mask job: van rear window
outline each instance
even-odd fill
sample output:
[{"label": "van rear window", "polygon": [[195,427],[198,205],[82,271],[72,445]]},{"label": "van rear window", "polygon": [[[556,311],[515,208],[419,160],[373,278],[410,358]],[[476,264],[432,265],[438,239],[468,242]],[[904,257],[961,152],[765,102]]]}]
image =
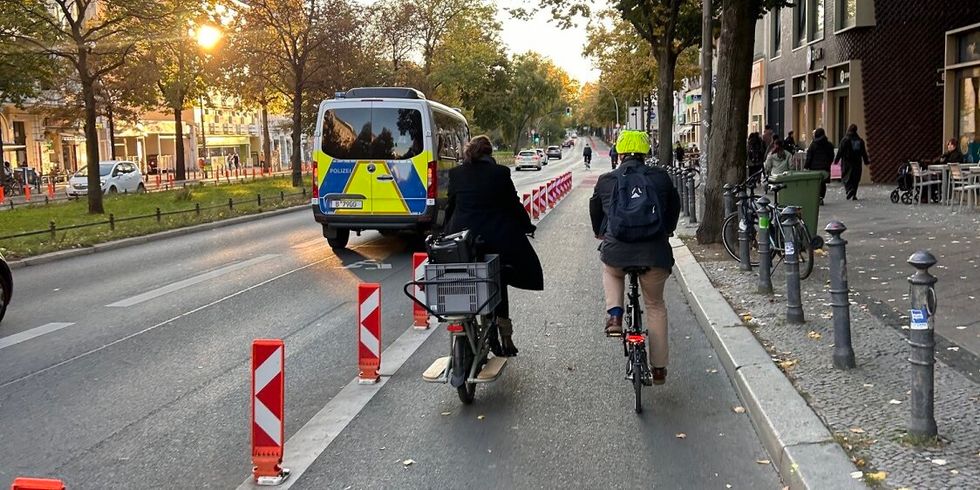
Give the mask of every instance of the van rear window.
[{"label": "van rear window", "polygon": [[421,111],[414,109],[356,107],[332,109],[325,112],[323,123],[321,149],[324,153],[336,159],[367,159],[386,160],[409,159],[421,153],[424,148],[424,134]]}]

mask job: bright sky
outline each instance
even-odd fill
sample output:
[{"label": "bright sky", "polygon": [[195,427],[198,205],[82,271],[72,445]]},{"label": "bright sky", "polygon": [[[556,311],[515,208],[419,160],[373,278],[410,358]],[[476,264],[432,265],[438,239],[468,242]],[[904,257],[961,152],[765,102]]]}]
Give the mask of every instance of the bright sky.
[{"label": "bright sky", "polygon": [[553,22],[549,22],[551,15],[550,11],[539,11],[532,20],[526,22],[513,19],[502,9],[521,7],[531,10],[537,8],[538,2],[534,0],[500,0],[495,2],[500,10],[500,20],[503,27],[502,39],[512,53],[517,54],[534,51],[552,59],[557,65],[569,73],[571,77],[582,83],[599,79],[599,71],[593,68],[591,61],[583,57],[581,52],[586,42],[585,19],[579,19],[577,27],[564,30],[557,27]]}]

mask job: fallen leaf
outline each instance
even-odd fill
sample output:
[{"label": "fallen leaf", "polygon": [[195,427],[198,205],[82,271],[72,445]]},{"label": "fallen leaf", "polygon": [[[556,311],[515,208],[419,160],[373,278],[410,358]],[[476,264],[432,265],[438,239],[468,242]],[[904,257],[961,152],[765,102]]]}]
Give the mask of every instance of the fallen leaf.
[{"label": "fallen leaf", "polygon": [[738,414],[742,414],[746,412],[746,409],[742,406],[736,406],[732,408],[733,411]]},{"label": "fallen leaf", "polygon": [[415,461],[411,459],[407,459],[402,462],[402,465],[406,467],[412,465],[416,462]]},{"label": "fallen leaf", "polygon": [[681,439],[686,439],[687,435],[684,433],[677,433],[675,436],[676,438]]},{"label": "fallen leaf", "polygon": [[482,420],[485,419],[485,415],[478,415],[478,420]]},{"label": "fallen leaf", "polygon": [[934,464],[941,466],[943,466],[947,464],[947,461],[944,459],[933,459],[930,461]]},{"label": "fallen leaf", "polygon": [[819,340],[822,338],[822,334],[818,332],[814,331],[810,331],[807,335],[810,339],[815,340]]},{"label": "fallen leaf", "polygon": [[853,427],[855,428],[850,428],[849,431],[856,434],[861,434],[865,433],[865,430],[858,427]]},{"label": "fallen leaf", "polygon": [[452,412],[448,411],[446,411],[441,413],[442,416],[448,416],[452,414]]},{"label": "fallen leaf", "polygon": [[874,473],[866,473],[865,476],[867,480],[873,482],[877,482],[884,481],[887,476],[887,473],[883,471],[879,471]]},{"label": "fallen leaf", "polygon": [[799,361],[795,359],[789,359],[778,362],[778,366],[784,370],[789,370],[796,366]]},{"label": "fallen leaf", "polygon": [[771,463],[771,461],[766,459],[759,459],[761,460],[756,460],[756,463],[762,465],[767,465]]},{"label": "fallen leaf", "polygon": [[954,475],[958,475],[959,473],[959,471],[955,469],[951,470],[950,469],[950,473]]}]

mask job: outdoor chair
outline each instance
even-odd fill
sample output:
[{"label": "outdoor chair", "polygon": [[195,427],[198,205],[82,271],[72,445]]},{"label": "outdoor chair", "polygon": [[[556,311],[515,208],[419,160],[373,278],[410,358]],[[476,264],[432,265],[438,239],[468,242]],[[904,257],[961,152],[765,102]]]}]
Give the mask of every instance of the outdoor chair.
[{"label": "outdoor chair", "polygon": [[972,177],[964,172],[960,164],[956,163],[950,163],[949,166],[950,175],[949,180],[949,195],[950,199],[949,204],[952,205],[952,200],[958,193],[960,198],[959,203],[962,207],[963,199],[970,190],[966,188],[972,184]]},{"label": "outdoor chair", "polygon": [[941,186],[942,182],[940,173],[935,171],[924,170],[920,167],[919,162],[910,162],[913,178],[913,187],[916,192],[915,204],[919,205],[921,201],[920,197],[924,191],[928,196],[929,189],[933,186]]}]

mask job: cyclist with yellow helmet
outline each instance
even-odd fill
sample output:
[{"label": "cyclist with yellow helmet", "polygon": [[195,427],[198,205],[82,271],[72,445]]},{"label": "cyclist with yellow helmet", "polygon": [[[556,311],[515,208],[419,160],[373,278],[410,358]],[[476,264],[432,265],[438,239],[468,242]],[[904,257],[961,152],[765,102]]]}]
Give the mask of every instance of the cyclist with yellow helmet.
[{"label": "cyclist with yellow helmet", "polygon": [[616,169],[600,176],[590,202],[590,213],[594,234],[600,241],[600,259],[603,263],[603,283],[607,313],[605,332],[607,336],[620,337],[623,331],[624,296],[626,268],[641,268],[645,271],[639,277],[645,308],[644,324],[649,327],[651,344],[649,360],[652,367],[652,382],[659,385],[665,382],[668,357],[667,311],[664,299],[665,283],[671,272],[674,261],[668,238],[676,228],[680,211],[680,199],[669,175],[662,169],[645,165],[645,159],[650,150],[648,135],[642,131],[628,130],[621,133],[615,146],[622,162]]}]

